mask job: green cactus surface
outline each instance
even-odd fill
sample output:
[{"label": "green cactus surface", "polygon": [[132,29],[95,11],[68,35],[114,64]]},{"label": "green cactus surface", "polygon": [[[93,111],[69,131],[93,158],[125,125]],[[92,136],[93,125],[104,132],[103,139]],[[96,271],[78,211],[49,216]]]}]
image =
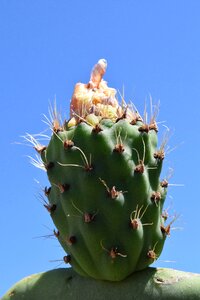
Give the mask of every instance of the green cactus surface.
[{"label": "green cactus surface", "polygon": [[71,113],[70,120],[60,124],[55,109],[53,114],[52,125],[53,134],[47,146],[35,145],[36,149],[40,154],[51,185],[45,191],[48,201],[45,205],[57,229],[54,233],[67,254],[64,258],[65,263],[70,263],[79,274],[99,279],[114,281],[121,281],[135,271],[144,269],[155,261],[161,253],[166,237],[170,232],[170,223],[166,224],[166,215],[163,211],[168,182],[160,179],[164,154],[164,145],[158,147],[157,136],[158,129],[154,115],[148,124],[145,116],[143,120],[139,114],[124,104],[120,106],[115,97],[115,89],[108,88],[102,77],[105,70],[105,60],[100,60],[93,70],[90,82],[86,85],[77,83],[71,102]]},{"label": "green cactus surface", "polygon": [[163,269],[147,268],[146,270],[140,271],[133,274],[131,276],[120,282],[116,282],[100,281],[80,276],[72,269],[57,269],[43,273],[35,274],[23,279],[12,287],[2,298],[2,300],[53,300],[57,299],[62,300],[75,300],[79,299],[92,300],[113,299],[118,300],[124,299],[125,300],[159,300],[200,300],[200,275],[169,269]]}]

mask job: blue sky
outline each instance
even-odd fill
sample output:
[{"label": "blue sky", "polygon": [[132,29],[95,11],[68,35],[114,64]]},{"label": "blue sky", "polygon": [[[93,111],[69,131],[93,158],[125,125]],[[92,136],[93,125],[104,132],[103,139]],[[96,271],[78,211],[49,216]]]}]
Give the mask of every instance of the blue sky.
[{"label": "blue sky", "polygon": [[21,136],[28,132],[33,134],[43,131],[47,127],[42,121],[43,115],[48,113],[49,102],[55,98],[65,118],[69,117],[69,103],[75,82],[87,82],[92,67],[100,57],[108,60],[108,68],[105,78],[111,86],[121,91],[124,85],[126,101],[132,100],[141,113],[151,93],[154,103],[161,102],[158,121],[164,121],[172,133],[168,146],[177,148],[167,155],[165,162],[165,172],[169,166],[175,170],[171,183],[184,183],[183,187],[170,187],[166,207],[170,207],[170,214],[178,213],[182,216],[176,222],[162,254],[155,266],[168,267],[200,273],[199,255],[200,251],[199,228],[198,224],[200,207],[199,188],[199,176],[200,160],[199,152],[200,112],[200,4],[199,0],[187,1],[175,0],[163,1],[105,0],[97,1],[37,0],[33,1],[17,0],[0,0],[0,81],[1,115],[1,208],[0,226],[1,230],[0,265],[0,295],[4,293],[13,283],[30,274],[52,269],[58,265],[50,260],[62,259],[64,252],[54,239],[34,238],[40,236],[49,235],[54,228],[49,216],[38,199],[41,186],[47,185],[46,174],[30,165],[27,156],[35,154],[31,148],[15,143],[22,141]]}]

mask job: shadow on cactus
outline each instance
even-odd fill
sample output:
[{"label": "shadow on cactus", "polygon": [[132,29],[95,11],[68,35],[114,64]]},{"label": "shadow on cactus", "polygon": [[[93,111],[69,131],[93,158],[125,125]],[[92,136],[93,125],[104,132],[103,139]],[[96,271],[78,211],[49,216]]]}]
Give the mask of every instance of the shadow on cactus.
[{"label": "shadow on cactus", "polygon": [[158,127],[156,122],[157,108],[151,107],[151,115],[148,122],[146,111],[143,118],[133,107],[126,104],[122,96],[121,105],[116,98],[116,90],[107,86],[103,78],[107,65],[105,60],[101,59],[94,67],[88,84],[77,83],[75,87],[70,106],[70,120],[63,122],[55,106],[50,112],[50,118],[45,118],[52,129],[52,135],[48,145],[41,145],[31,134],[26,137],[34,146],[35,150],[40,154],[39,161],[33,163],[46,170],[50,184],[44,191],[47,198],[45,206],[51,217],[57,229],[56,236],[67,254],[64,258],[64,261],[71,264],[75,271],[84,276],[111,281],[120,281],[136,271],[144,269],[154,262],[160,255],[166,238],[170,233],[170,225],[163,210],[168,184],[166,180],[162,181],[160,177],[165,151],[166,137],[159,148],[157,139]]}]

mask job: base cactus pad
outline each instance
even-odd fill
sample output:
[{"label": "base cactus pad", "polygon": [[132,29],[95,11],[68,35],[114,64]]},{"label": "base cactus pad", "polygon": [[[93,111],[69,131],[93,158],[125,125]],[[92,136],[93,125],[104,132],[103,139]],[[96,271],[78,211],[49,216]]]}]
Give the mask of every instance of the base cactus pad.
[{"label": "base cactus pad", "polygon": [[57,299],[62,300],[75,300],[80,299],[91,300],[113,299],[118,300],[124,299],[125,300],[147,300],[200,300],[200,275],[171,269],[162,269],[148,268],[140,272],[136,272],[121,282],[114,282],[98,281],[91,278],[84,278],[75,273],[72,269],[57,269],[42,273],[32,275],[23,279],[10,288],[2,298],[2,300],[37,300],[44,299],[53,300]]}]

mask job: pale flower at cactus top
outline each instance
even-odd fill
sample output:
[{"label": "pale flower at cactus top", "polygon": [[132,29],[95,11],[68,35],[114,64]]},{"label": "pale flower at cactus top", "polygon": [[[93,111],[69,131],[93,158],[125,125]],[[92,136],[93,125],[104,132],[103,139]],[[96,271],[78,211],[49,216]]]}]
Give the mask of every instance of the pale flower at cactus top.
[{"label": "pale flower at cactus top", "polygon": [[[90,80],[88,84],[78,83],[76,84],[73,95],[71,100],[70,111],[70,115],[75,118],[71,121],[73,125],[76,119],[77,120],[81,118],[86,120],[90,123],[98,123],[103,118],[108,118],[115,121],[122,116],[123,110],[116,98],[116,90],[107,86],[107,82],[102,79],[102,78],[106,71],[107,63],[105,59],[101,59],[94,67],[91,73]],[[126,110],[126,118],[132,121],[136,114],[127,107]]]}]

